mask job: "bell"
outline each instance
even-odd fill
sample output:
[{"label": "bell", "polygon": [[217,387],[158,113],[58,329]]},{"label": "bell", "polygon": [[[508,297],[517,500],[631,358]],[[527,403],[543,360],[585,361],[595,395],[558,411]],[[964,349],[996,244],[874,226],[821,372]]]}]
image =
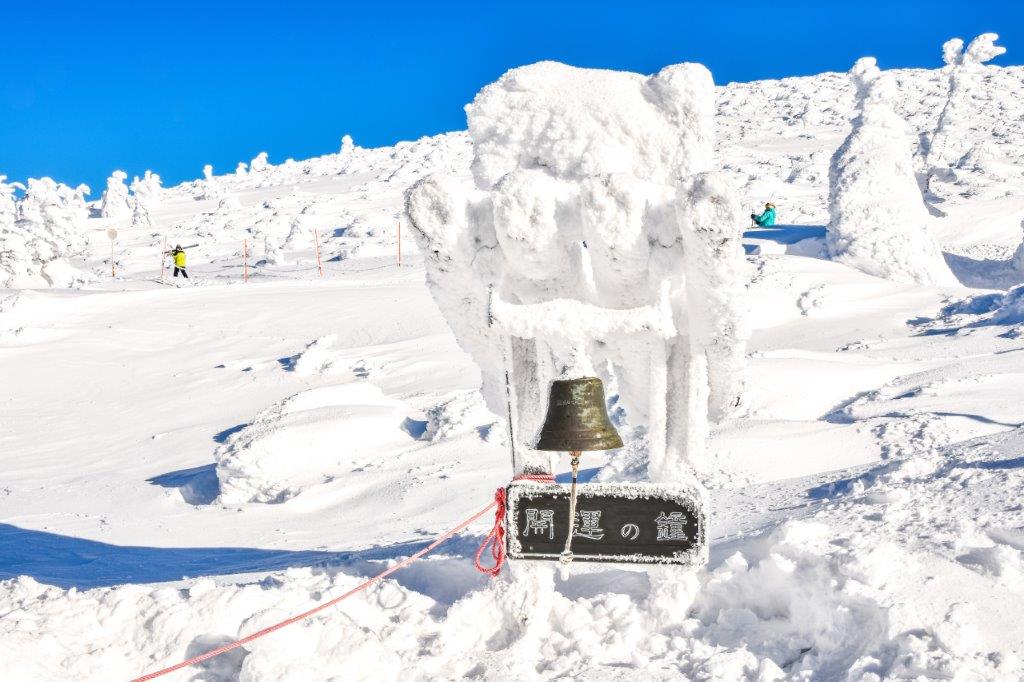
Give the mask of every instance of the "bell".
[{"label": "bell", "polygon": [[577,379],[553,381],[551,387],[547,414],[535,450],[575,452],[616,449],[622,447],[623,443],[607,414],[603,385],[600,379],[591,377]]}]

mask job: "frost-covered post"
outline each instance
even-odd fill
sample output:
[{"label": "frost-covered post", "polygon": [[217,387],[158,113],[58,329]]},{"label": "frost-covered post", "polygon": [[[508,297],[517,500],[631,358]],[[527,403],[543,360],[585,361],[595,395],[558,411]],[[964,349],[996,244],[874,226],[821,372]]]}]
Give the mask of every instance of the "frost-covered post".
[{"label": "frost-covered post", "polygon": [[907,125],[891,108],[896,86],[891,76],[878,70],[874,58],[862,58],[850,72],[857,89],[858,109],[850,134],[832,157],[829,176],[829,222],[827,236],[827,248],[832,258],[872,275],[897,281],[941,285],[957,284],[937,244],[928,231],[929,215],[914,172],[911,142]]},{"label": "frost-covered post", "polygon": [[936,129],[928,145],[925,161],[929,189],[932,179],[941,175],[970,151],[965,144],[972,114],[971,93],[977,89],[986,69],[985,63],[1007,51],[1004,47],[995,45],[998,35],[994,33],[987,33],[976,36],[964,51],[964,41],[958,37],[943,43],[943,56],[949,84],[947,100],[939,117]]},{"label": "frost-covered post", "polygon": [[132,212],[129,203],[129,192],[126,184],[127,174],[120,170],[115,170],[108,179],[106,189],[103,193],[101,201],[101,215],[105,218],[120,218],[128,215]]},{"label": "frost-covered post", "polygon": [[[505,415],[504,367],[510,369],[519,473],[549,470],[545,455],[527,452],[540,426],[550,380],[592,374],[616,383],[629,426],[645,427],[651,480],[669,480],[701,465],[707,417],[722,418],[736,408],[740,396],[746,334],[742,301],[744,261],[740,244],[741,216],[733,190],[716,174],[708,173],[713,157],[714,93],[710,74],[700,65],[671,66],[652,78],[544,63],[514,70],[481,92],[467,110],[475,151],[472,169],[477,188],[467,190],[448,178],[426,177],[407,194],[407,210],[416,237],[427,256],[428,284],[459,339],[482,368],[484,396],[493,412]],[[489,327],[488,286],[502,303],[527,306],[549,302],[563,322],[504,335]],[[604,324],[601,332],[568,322],[573,306],[564,300],[616,311],[665,310],[663,324],[648,325],[648,333]],[[714,303],[711,314],[700,313],[710,300]]]}]

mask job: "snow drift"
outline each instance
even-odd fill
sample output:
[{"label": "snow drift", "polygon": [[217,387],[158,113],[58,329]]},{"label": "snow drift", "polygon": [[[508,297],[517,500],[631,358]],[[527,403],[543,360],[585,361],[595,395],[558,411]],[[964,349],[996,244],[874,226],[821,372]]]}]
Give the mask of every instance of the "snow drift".
[{"label": "snow drift", "polygon": [[216,471],[220,487],[219,502],[225,506],[252,502],[283,503],[311,486],[341,476],[387,452],[394,452],[410,439],[400,428],[407,411],[402,403],[385,396],[379,388],[367,382],[317,388],[298,394],[259,413],[251,423],[229,437],[226,443],[215,452]]}]

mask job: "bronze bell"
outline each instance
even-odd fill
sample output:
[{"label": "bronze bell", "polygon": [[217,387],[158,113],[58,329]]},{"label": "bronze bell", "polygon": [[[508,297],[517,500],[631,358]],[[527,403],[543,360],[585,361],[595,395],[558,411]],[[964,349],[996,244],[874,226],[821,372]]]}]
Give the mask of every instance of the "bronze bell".
[{"label": "bronze bell", "polygon": [[608,417],[602,380],[590,377],[577,379],[553,381],[551,387],[547,414],[535,450],[575,452],[616,449],[623,446],[622,440]]}]

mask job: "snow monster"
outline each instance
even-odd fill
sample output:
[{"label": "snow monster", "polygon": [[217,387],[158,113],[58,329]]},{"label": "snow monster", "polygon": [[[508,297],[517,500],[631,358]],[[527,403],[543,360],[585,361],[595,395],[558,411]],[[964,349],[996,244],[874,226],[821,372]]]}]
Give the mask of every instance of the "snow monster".
[{"label": "snow monster", "polygon": [[698,64],[671,65],[652,77],[544,62],[512,70],[482,90],[466,109],[474,151],[472,188],[455,177],[427,176],[406,191],[406,212],[426,262],[426,276],[432,295],[460,343],[481,369],[483,394],[490,410],[505,417],[511,396],[517,473],[550,471],[549,455],[532,451],[552,379],[598,376],[616,393],[623,425],[633,429],[635,449],[647,453],[647,476],[654,481],[680,480],[702,466],[708,420],[726,416],[740,404],[747,334],[744,309],[745,263],[740,239],[744,217],[734,193],[721,176],[712,172],[715,87],[709,70]]}]

